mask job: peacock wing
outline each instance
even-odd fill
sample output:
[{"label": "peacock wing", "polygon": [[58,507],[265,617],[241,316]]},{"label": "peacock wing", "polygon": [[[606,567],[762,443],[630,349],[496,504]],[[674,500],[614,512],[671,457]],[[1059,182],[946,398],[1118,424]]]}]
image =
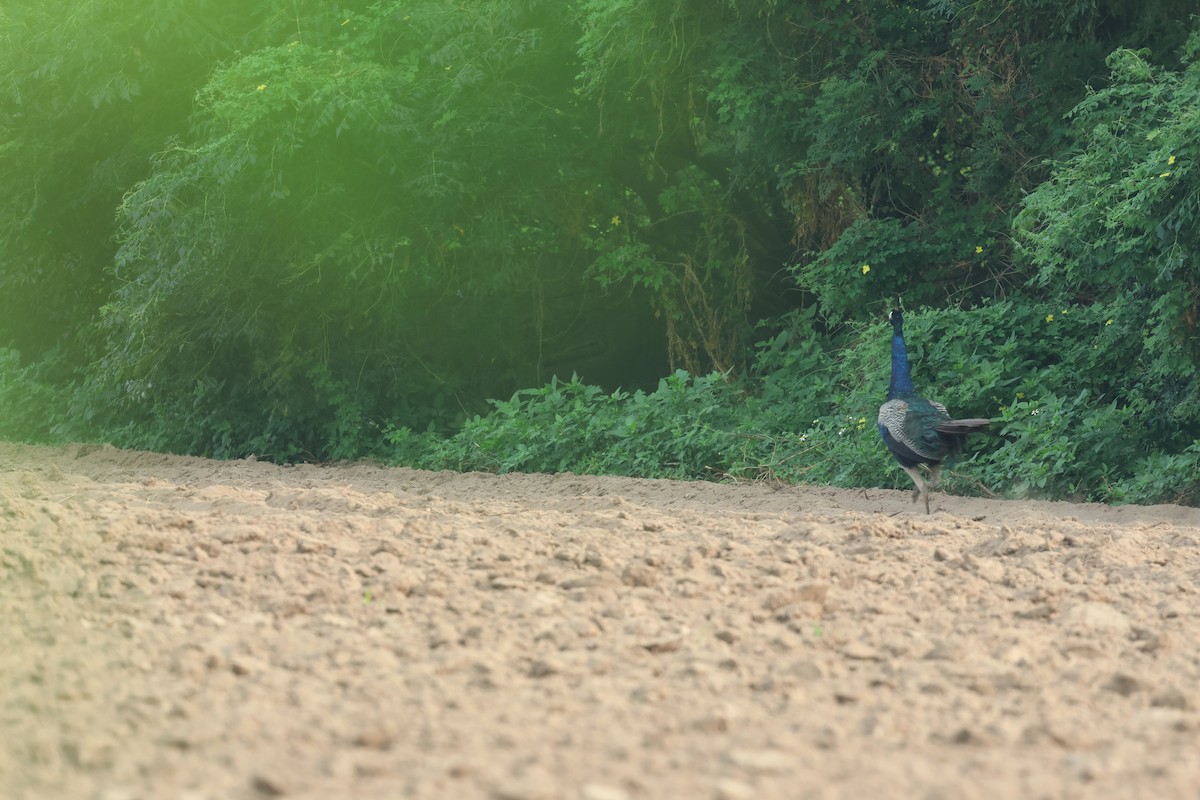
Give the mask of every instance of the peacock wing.
[{"label": "peacock wing", "polygon": [[936,427],[950,417],[943,408],[922,398],[915,398],[909,401],[904,423],[904,438],[913,451],[932,461],[939,461],[947,456],[949,451],[947,443]]}]

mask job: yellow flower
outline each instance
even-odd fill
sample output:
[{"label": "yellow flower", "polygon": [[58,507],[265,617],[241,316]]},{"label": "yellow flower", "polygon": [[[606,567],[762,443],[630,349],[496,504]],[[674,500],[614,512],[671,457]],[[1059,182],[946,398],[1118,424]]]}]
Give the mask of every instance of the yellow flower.
[{"label": "yellow flower", "polygon": [[1044,320],[1048,323],[1053,322],[1054,318],[1054,314],[1048,314]]},{"label": "yellow flower", "polygon": [[1168,171],[1160,174],[1159,178],[1164,178],[1169,176],[1172,174]]},{"label": "yellow flower", "polygon": [[1174,165],[1174,164],[1176,160],[1176,156],[1172,155],[1168,158],[1167,164],[1168,162],[1168,166]]},{"label": "yellow flower", "polygon": [[1105,325],[1108,326],[1112,324],[1113,324],[1114,320],[1110,318],[1106,321]]},{"label": "yellow flower", "polygon": [[262,92],[263,91],[267,88],[267,84],[261,84],[256,87],[256,91]]},{"label": "yellow flower", "polygon": [[869,264],[863,264],[861,268],[862,275],[865,275],[869,273],[871,268]]},{"label": "yellow flower", "polygon": [[977,245],[975,248],[975,254],[979,254],[983,253],[983,247]]},{"label": "yellow flower", "polygon": [[622,224],[622,220],[618,215],[614,215],[610,220],[610,224],[614,227],[618,226]]}]

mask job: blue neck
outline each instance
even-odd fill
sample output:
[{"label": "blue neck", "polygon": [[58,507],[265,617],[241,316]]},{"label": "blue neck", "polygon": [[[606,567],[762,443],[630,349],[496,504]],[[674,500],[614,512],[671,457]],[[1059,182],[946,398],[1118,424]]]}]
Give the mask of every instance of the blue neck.
[{"label": "blue neck", "polygon": [[889,399],[914,393],[914,388],[911,381],[907,351],[900,327],[896,325],[892,339],[891,376],[888,395]]}]

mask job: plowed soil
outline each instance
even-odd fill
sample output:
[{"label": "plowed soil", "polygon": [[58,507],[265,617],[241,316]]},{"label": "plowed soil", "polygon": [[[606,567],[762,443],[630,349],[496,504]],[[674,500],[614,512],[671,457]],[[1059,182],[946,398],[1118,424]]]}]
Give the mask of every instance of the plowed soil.
[{"label": "plowed soil", "polygon": [[221,462],[87,446],[52,448],[0,445],[0,796],[7,798],[448,798],[610,800],[650,798],[1196,798],[1200,783],[1200,510],[1170,506],[1126,507],[968,499],[936,494],[931,516],[901,492],[558,476],[431,473],[361,464],[284,467],[251,461]]}]

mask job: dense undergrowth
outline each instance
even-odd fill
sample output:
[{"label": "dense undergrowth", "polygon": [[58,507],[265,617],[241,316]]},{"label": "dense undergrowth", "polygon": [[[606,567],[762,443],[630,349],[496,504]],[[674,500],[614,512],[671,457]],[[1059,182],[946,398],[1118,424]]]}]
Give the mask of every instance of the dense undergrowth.
[{"label": "dense undergrowth", "polygon": [[[329,414],[316,416],[333,458],[369,457],[416,468],[508,472],[566,472],[663,478],[744,481],[776,480],[842,486],[908,488],[909,481],[879,441],[875,418],[888,383],[890,327],[882,320],[847,326],[824,348],[809,335],[813,313],[791,314],[788,327],[757,346],[753,371],[738,379],[719,372],[695,377],[679,370],[650,391],[607,391],[574,378],[520,391],[468,419],[454,432],[420,431],[367,418],[351,399],[327,385]],[[1154,340],[1155,301],[1125,298],[1110,304],[1073,305],[1001,301],[967,311],[929,310],[906,315],[906,334],[918,390],[948,406],[956,415],[992,417],[993,431],[973,438],[966,454],[948,471],[944,484],[952,493],[1020,498],[1037,497],[1124,503],[1200,502],[1200,382],[1176,339]],[[0,438],[48,441],[87,437],[88,427],[71,423],[70,411],[32,368],[0,371],[0,403],[24,413],[0,419]],[[209,436],[204,449],[153,424],[106,428],[105,438],[123,446],[231,457],[255,454],[278,458],[266,448],[279,446],[269,427],[252,436],[237,432],[230,420],[193,420],[179,431],[189,437],[213,424],[229,437]],[[313,457],[309,452],[286,453],[293,460]],[[246,425],[263,418],[248,412]]]},{"label": "dense undergrowth", "polygon": [[[875,418],[888,384],[890,329],[883,321],[849,327],[829,350],[802,345],[811,314],[792,318],[792,328],[759,345],[754,374],[738,381],[716,372],[707,376],[671,375],[652,392],[607,392],[576,380],[556,381],[493,403],[491,412],[473,417],[451,436],[392,428],[378,453],[392,462],[430,469],[562,472],[721,480],[777,480],[846,486],[911,486],[880,442]],[[949,472],[945,486],[954,493],[1141,503],[1200,503],[1200,443],[1178,433],[1200,429],[1200,386],[1193,371],[1183,374],[1143,336],[1153,323],[1153,302],[1130,300],[1090,306],[999,302],[969,311],[929,311],[906,316],[906,331],[918,389],[963,416],[992,417],[993,433],[973,438],[968,454]]]}]

